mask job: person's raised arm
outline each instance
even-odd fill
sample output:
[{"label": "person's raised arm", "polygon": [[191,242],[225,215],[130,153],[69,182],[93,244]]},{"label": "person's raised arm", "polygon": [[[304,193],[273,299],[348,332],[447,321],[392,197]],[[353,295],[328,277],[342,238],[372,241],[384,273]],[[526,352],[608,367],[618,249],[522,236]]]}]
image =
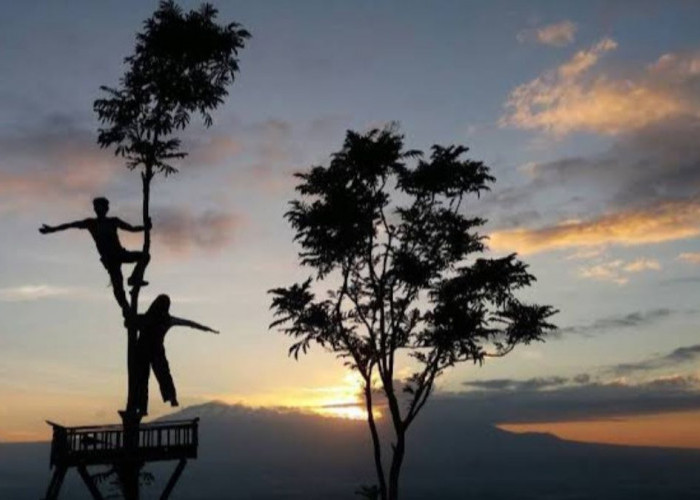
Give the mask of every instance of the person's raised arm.
[{"label": "person's raised arm", "polygon": [[117,226],[118,228],[126,231],[135,232],[140,232],[144,231],[147,226],[150,230],[151,224],[150,217],[147,221],[146,226],[140,225],[142,226],[134,226],[116,217]]},{"label": "person's raised arm", "polygon": [[219,331],[213,329],[190,320],[175,317],[171,317],[171,326],[184,326],[200,330],[214,333],[219,335]]},{"label": "person's raised arm", "polygon": [[83,219],[85,220],[75,221],[54,226],[50,226],[44,223],[38,231],[42,234],[46,234],[61,231],[68,229],[87,229],[89,219]]}]

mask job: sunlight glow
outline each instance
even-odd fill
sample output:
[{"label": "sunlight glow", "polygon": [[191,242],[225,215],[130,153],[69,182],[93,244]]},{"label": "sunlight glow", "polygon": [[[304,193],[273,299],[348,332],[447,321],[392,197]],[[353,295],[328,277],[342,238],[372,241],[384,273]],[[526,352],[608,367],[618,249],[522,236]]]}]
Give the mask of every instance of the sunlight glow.
[{"label": "sunlight glow", "polygon": [[[347,373],[343,379],[343,385],[333,387],[318,389],[322,392],[327,395],[322,398],[321,402],[314,405],[309,408],[315,413],[324,416],[356,420],[363,420],[367,418],[367,412],[364,406],[361,396],[363,388],[363,380],[357,373]],[[373,415],[377,418],[381,418],[381,413],[373,409]]]},{"label": "sunlight glow", "polygon": [[[289,389],[280,392],[242,396],[236,396],[229,394],[208,394],[205,400],[218,400],[231,404],[241,404],[253,407],[281,408],[294,409],[327,417],[357,420],[366,420],[367,414],[362,396],[363,386],[363,380],[358,374],[350,372],[346,374],[338,385],[293,390]],[[382,413],[376,406],[373,410],[374,417],[378,419],[382,417]]]},{"label": "sunlight glow", "polygon": [[522,424],[501,424],[497,426],[504,430],[517,433],[538,432],[550,433],[560,438],[573,441],[636,446],[642,446],[686,448],[700,449],[700,436],[698,432],[699,411],[687,411],[648,415],[641,415],[582,421]]}]

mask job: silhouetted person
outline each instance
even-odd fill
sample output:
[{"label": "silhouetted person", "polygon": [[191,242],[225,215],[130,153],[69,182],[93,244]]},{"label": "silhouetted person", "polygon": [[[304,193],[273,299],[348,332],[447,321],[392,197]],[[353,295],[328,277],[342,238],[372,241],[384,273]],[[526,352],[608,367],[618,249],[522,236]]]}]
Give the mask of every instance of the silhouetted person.
[{"label": "silhouetted person", "polygon": [[[145,226],[133,226],[116,217],[106,217],[109,210],[109,201],[103,197],[93,199],[94,210],[97,217],[67,223],[56,226],[42,225],[39,231],[44,234],[70,229],[84,229],[89,231],[95,243],[103,264],[109,274],[115,298],[121,307],[125,317],[129,308],[129,304],[125,295],[121,265],[125,263],[137,263],[128,281],[128,286],[136,286],[135,276],[143,276],[143,271],[150,257],[138,251],[128,251],[122,247],[117,233],[118,229],[134,232],[145,231]],[[146,282],[141,281],[140,285],[147,285]]]},{"label": "silhouetted person", "polygon": [[138,384],[137,409],[143,415],[147,415],[148,399],[148,382],[151,366],[159,384],[161,394],[164,402],[169,402],[174,407],[179,405],[173,380],[170,371],[164,348],[164,338],[169,329],[174,326],[184,326],[218,334],[219,332],[208,327],[189,320],[174,317],[169,314],[170,300],[168,295],[160,294],[152,303],[144,314],[139,315],[136,321],[140,333],[137,344]]}]

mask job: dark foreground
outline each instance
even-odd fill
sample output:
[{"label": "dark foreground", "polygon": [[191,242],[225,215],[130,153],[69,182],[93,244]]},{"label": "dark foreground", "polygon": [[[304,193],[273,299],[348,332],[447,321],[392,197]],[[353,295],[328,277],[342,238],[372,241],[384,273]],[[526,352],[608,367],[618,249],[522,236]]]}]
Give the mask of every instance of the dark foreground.
[{"label": "dark foreground", "polygon": [[[700,451],[626,447],[570,443],[545,435],[514,435],[480,422],[448,418],[438,412],[427,414],[410,438],[403,488],[403,499],[477,499],[482,500],[577,499],[683,500],[700,498]],[[352,493],[360,485],[372,481],[370,458],[364,423],[270,411],[263,411],[213,403],[181,411],[178,418],[198,415],[202,418],[200,458],[189,464],[172,499],[305,499],[360,499]],[[49,477],[48,462],[49,443],[0,444],[0,500],[41,499]],[[144,488],[143,499],[156,498],[172,465],[147,468],[156,478],[155,483]],[[67,477],[61,499],[89,499],[74,471]],[[102,491],[110,492],[106,484]]]}]

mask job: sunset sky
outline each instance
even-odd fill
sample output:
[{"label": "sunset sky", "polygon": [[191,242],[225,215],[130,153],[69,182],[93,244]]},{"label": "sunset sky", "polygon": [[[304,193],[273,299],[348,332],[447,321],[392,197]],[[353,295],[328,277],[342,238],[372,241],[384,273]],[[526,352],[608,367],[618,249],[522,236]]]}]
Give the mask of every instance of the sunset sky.
[{"label": "sunset sky", "polygon": [[[546,342],[518,349],[507,358],[453,369],[440,379],[437,395],[467,412],[480,408],[505,428],[554,432],[568,439],[700,447],[700,94],[700,3],[690,1],[488,2],[352,1],[215,1],[221,21],[239,21],[253,36],[241,54],[241,70],[211,129],[196,122],[182,136],[188,155],[175,176],[155,180],[153,195],[154,242],[145,299],[167,292],[173,299],[172,313],[221,329],[220,336],[179,328],[168,333],[166,346],[182,406],[214,400],[258,406],[320,407],[353,401],[357,382],[331,354],[315,349],[298,363],[287,357],[288,339],[271,330],[268,289],[304,279],[310,272],[298,267],[292,232],[283,217],[294,186],[292,173],[323,162],[341,146],[346,129],[364,130],[397,121],[409,147],[427,150],[433,144],[466,144],[471,158],[488,164],[497,180],[491,193],[466,208],[487,218],[492,256],[518,251],[538,279],[525,298],[557,307],[559,331]],[[89,217],[93,196],[108,196],[112,214],[139,224],[140,178],[109,152],[96,147],[97,121],[91,107],[102,85],[116,85],[142,22],[158,5],[142,0],[23,2],[0,0],[0,399],[0,442],[49,438],[45,419],[73,425],[116,421],[125,399],[125,336],[120,315],[90,236],[80,230],[40,236],[38,227]],[[169,412],[152,387],[152,417]],[[140,239],[124,234],[125,247],[137,249]]]}]

